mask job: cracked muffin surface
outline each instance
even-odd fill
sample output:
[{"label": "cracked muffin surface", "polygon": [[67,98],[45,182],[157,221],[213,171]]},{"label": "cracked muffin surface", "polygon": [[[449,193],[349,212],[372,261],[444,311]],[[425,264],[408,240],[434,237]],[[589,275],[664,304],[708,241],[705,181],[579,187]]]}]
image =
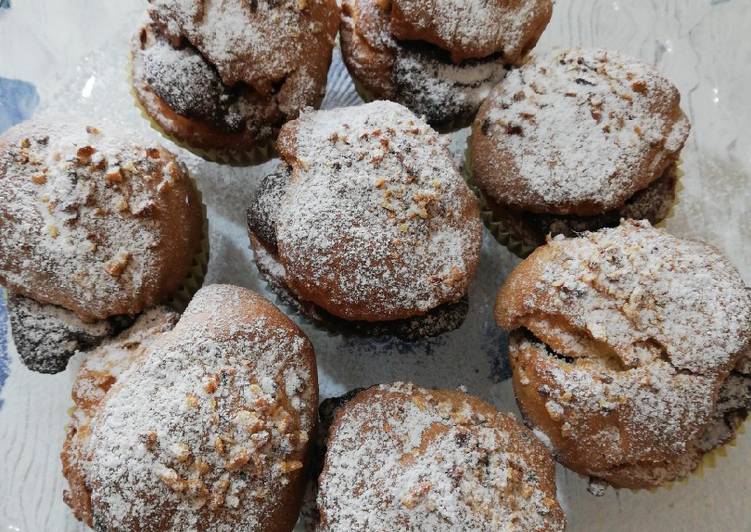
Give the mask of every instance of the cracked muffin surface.
[{"label": "cracked muffin surface", "polygon": [[141,317],[135,326],[86,356],[73,387],[74,406],[62,455],[63,472],[69,484],[64,497],[78,519],[97,530],[164,530],[289,532],[296,522],[305,482],[308,442],[314,431],[318,393],[315,354],[305,334],[268,301],[247,289],[228,285],[211,285],[199,290],[181,317],[157,309]]},{"label": "cracked muffin surface", "polygon": [[361,95],[365,100],[388,99],[399,102],[425,118],[432,126],[446,130],[462,127],[471,121],[481,103],[505,74],[505,66],[517,64],[536,43],[552,15],[552,2],[544,0],[522,2],[490,1],[457,2],[453,1],[421,2],[361,0],[343,0],[340,30],[343,59]]},{"label": "cracked muffin surface", "polygon": [[257,149],[267,148],[284,122],[293,118],[307,106],[317,107],[322,100],[339,18],[338,8],[334,0],[286,1],[279,2],[263,0],[248,2],[242,0],[185,2],[173,0],[150,0],[149,21],[132,40],[132,70],[135,95],[146,113],[168,134],[198,150],[206,151],[206,156],[232,154],[238,158]]},{"label": "cracked muffin surface", "polygon": [[744,363],[751,336],[751,298],[739,274],[717,251],[703,244],[677,238],[651,227],[648,222],[624,221],[618,228],[606,229],[574,239],[556,238],[537,250],[509,276],[497,297],[495,318],[503,328],[511,332],[510,349],[515,394],[525,419],[548,436],[560,461],[571,469],[606,481],[617,487],[647,487],[685,476],[697,466],[710,441],[719,446],[733,434],[713,438],[707,435],[732,422],[725,417],[726,410],[743,411],[748,408],[748,395],[740,394]]}]

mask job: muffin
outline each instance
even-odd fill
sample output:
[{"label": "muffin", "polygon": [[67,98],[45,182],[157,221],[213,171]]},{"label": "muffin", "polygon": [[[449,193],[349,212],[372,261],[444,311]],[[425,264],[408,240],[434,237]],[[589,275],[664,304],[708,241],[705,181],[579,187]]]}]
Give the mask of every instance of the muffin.
[{"label": "muffin", "polygon": [[394,530],[498,530],[551,531],[564,529],[565,516],[557,501],[554,464],[547,449],[509,415],[501,413],[485,402],[457,390],[429,390],[409,384],[397,383],[374,387],[357,394],[336,411],[328,436],[327,448],[317,496],[321,531]]},{"label": "muffin", "polygon": [[146,115],[168,136],[186,147],[211,160],[243,164],[261,162],[270,157],[270,147],[282,124],[296,117],[303,108],[319,106],[323,97],[340,14],[335,0],[261,0],[250,2],[243,0],[181,2],[176,0],[150,0],[149,20],[132,39],[132,78],[135,95]]},{"label": "muffin", "polygon": [[444,130],[462,127],[470,123],[482,101],[505,74],[504,66],[520,64],[527,52],[534,46],[550,19],[552,12],[552,0],[532,0],[521,2],[502,0],[463,3],[452,0],[417,1],[413,0],[343,0],[340,30],[343,59],[355,81],[358,91],[365,100],[386,99],[397,101],[425,118],[433,126]]},{"label": "muffin", "polygon": [[6,132],[0,139],[0,283],[9,290],[9,313],[17,348],[22,359],[30,368],[44,372],[61,371],[77,348],[88,348],[115,331],[146,308],[170,301],[181,292],[199,286],[205,269],[205,222],[199,193],[183,165],[168,151],[149,143],[141,143],[79,124],[61,125],[63,119],[22,123]]},{"label": "muffin", "polygon": [[457,170],[444,139],[404,107],[396,103],[380,101],[356,107],[306,113],[283,127],[277,145],[282,161],[279,171],[266,178],[257,190],[248,214],[250,236],[259,270],[307,316],[337,331],[347,330],[365,334],[391,334],[409,339],[435,335],[459,326],[467,313],[466,295],[479,259],[482,226],[476,201]]},{"label": "muffin", "polygon": [[510,332],[509,350],[516,398],[527,423],[548,436],[559,462],[579,473],[604,481],[616,487],[649,488],[686,476],[700,464],[703,454],[730,440],[751,405],[748,356],[751,339],[751,297],[738,272],[713,248],[693,241],[678,239],[644,221],[624,221],[621,225],[570,239],[559,236],[535,251],[513,271],[499,292],[494,316],[502,328]]},{"label": "muffin", "polygon": [[78,519],[97,530],[198,530],[291,531],[295,523],[304,486],[308,444],[314,428],[317,403],[316,365],[313,350],[305,335],[270,303],[247,289],[214,284],[199,291],[175,326],[176,317],[159,309],[142,316],[133,328],[86,356],[72,391],[75,404],[62,454],[63,471],[69,485],[64,498]]},{"label": "muffin", "polygon": [[480,109],[474,122],[468,148],[467,164],[473,181],[484,198],[492,221],[500,225],[493,233],[506,235],[513,249],[524,255],[543,243],[548,234],[571,236],[583,231],[617,226],[621,218],[644,219],[656,224],[667,216],[675,199],[678,159],[690,129],[689,122],[680,107],[680,95],[672,83],[650,66],[612,51],[575,49],[555,52],[533,60],[508,75],[491,93]]}]

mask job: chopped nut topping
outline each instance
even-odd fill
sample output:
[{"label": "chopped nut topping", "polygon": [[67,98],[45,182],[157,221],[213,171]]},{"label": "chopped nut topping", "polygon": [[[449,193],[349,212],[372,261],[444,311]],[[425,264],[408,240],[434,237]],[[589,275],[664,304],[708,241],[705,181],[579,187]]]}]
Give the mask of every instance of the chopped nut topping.
[{"label": "chopped nut topping", "polygon": [[105,270],[111,275],[115,277],[122,275],[128,264],[130,260],[131,256],[130,252],[126,251],[120,251],[116,256],[105,264]]},{"label": "chopped nut topping", "polygon": [[85,146],[77,149],[76,156],[79,164],[86,164],[90,162],[92,156],[96,150],[91,146]]},{"label": "chopped nut topping", "polygon": [[232,450],[228,459],[225,463],[225,469],[230,471],[234,471],[238,470],[242,468],[249,462],[250,458],[250,453],[248,449],[241,447],[237,447]]},{"label": "chopped nut topping", "polygon": [[225,475],[221,479],[214,483],[210,500],[209,506],[212,510],[216,510],[224,504],[226,494],[230,486],[229,478]]},{"label": "chopped nut topping", "polygon": [[631,88],[636,92],[642,94],[646,94],[648,90],[648,88],[646,82],[642,80],[643,81],[637,81],[631,84]]},{"label": "chopped nut topping", "polygon": [[187,482],[179,476],[176,471],[161,464],[157,464],[154,471],[157,477],[171,489],[177,492],[182,492],[186,490],[187,486]]},{"label": "chopped nut topping", "polygon": [[50,223],[47,227],[48,232],[52,238],[56,238],[59,236],[59,232],[58,228],[54,225]]},{"label": "chopped nut topping", "polygon": [[179,462],[185,462],[190,458],[191,454],[190,448],[187,444],[183,443],[174,444],[170,447],[170,451],[173,457]]},{"label": "chopped nut topping", "polygon": [[217,453],[223,455],[226,451],[224,443],[221,437],[217,436],[214,441],[214,448]]},{"label": "chopped nut topping", "polygon": [[197,409],[198,407],[198,397],[193,394],[188,394],[186,398],[186,402],[189,408],[193,409]]},{"label": "chopped nut topping", "polygon": [[218,379],[216,375],[209,375],[206,380],[204,384],[204,389],[207,393],[212,394],[217,390],[218,383]]},{"label": "chopped nut topping", "polygon": [[38,185],[42,185],[46,183],[47,179],[45,175],[41,174],[36,174],[31,177],[31,181],[35,184]]},{"label": "chopped nut topping", "polygon": [[303,466],[303,462],[296,460],[292,460],[290,461],[286,461],[282,463],[281,468],[284,473],[292,472],[301,469]]},{"label": "chopped nut topping", "polygon": [[153,431],[150,431],[140,437],[144,445],[147,449],[152,450],[156,448],[158,442],[158,438],[157,433]]},{"label": "chopped nut topping", "polygon": [[123,181],[123,175],[121,169],[117,167],[108,172],[105,176],[106,181],[111,184],[115,183],[119,183]]},{"label": "chopped nut topping", "polygon": [[146,152],[147,156],[153,159],[159,159],[161,155],[160,150],[155,148],[148,148],[150,149],[146,149]]}]

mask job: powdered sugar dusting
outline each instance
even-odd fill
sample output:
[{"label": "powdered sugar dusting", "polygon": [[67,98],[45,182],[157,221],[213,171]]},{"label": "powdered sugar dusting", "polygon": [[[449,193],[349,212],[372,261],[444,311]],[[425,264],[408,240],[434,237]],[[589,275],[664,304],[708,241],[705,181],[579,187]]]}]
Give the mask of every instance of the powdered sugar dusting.
[{"label": "powdered sugar dusting", "polygon": [[563,530],[564,520],[555,498],[551,461],[539,463],[534,453],[546,453],[539,442],[523,439],[519,433],[524,430],[503,414],[479,411],[462,397],[451,399],[408,384],[396,383],[365,392],[342,407],[329,436],[325,465],[320,480],[318,504],[322,520],[321,531],[406,529],[410,530]]},{"label": "powdered sugar dusting", "polygon": [[[262,530],[288,484],[299,481],[307,442],[315,421],[314,416],[317,397],[310,345],[305,337],[266,301],[244,289],[215,285],[199,290],[175,329],[159,337],[135,366],[122,373],[91,422],[91,435],[82,452],[86,484],[91,491],[94,527],[106,525],[118,529],[167,527],[182,530]],[[222,511],[222,520],[215,518],[218,511]]]},{"label": "powdered sugar dusting", "polygon": [[666,167],[676,160],[689,131],[689,124],[679,107],[679,94],[673,85],[652,67],[610,51],[574,49],[539,58],[508,74],[479,111],[472,136],[487,137],[492,145],[489,154],[485,153],[483,141],[478,141],[472,157],[477,180],[497,202],[527,210],[560,214],[595,214],[621,206],[633,194],[661,176]]},{"label": "powdered sugar dusting", "polygon": [[[527,327],[538,339],[531,339],[518,332],[512,336],[510,349],[514,362],[521,386],[544,382],[536,391],[544,400],[548,418],[562,424],[561,435],[547,434],[553,439],[577,442],[577,448],[596,449],[589,473],[606,478],[616,469],[638,464],[646,472],[650,462],[668,471],[645,473],[673,478],[687,474],[695,465],[695,448],[715,410],[718,393],[751,338],[751,299],[737,271],[716,251],[700,243],[678,239],[643,222],[629,222],[575,239],[555,238],[544,250],[549,258],[536,263],[531,288],[519,308],[500,311],[501,321],[506,328]],[[507,287],[513,287],[519,280],[512,277]]]},{"label": "powdered sugar dusting", "polygon": [[292,73],[309,57],[322,49],[330,50],[336,33],[337,13],[334,2],[327,0],[290,1],[204,0],[150,0],[152,18],[165,24],[168,32],[175,37],[184,36],[216,67],[224,83],[230,86],[242,80],[257,89],[263,87]]},{"label": "powdered sugar dusting", "polygon": [[[66,123],[59,117],[60,125],[53,121],[17,126],[4,136],[0,162],[0,208],[3,229],[0,233],[0,279],[7,287],[42,303],[52,303],[73,311],[80,317],[89,321],[119,314],[135,314],[177,288],[187,274],[199,245],[202,223],[197,194],[184,169],[170,153],[152,144],[142,145],[77,122]],[[167,260],[175,267],[164,280]]]},{"label": "powdered sugar dusting", "polygon": [[530,28],[546,24],[552,9],[552,2],[548,0],[509,1],[505,0],[434,0],[427,2],[423,0],[393,0],[392,5],[392,32],[400,39],[413,39],[422,38],[450,52],[457,59],[487,56],[500,51],[509,62],[517,61],[529,45],[534,32]]},{"label": "powdered sugar dusting", "polygon": [[281,261],[291,282],[302,293],[324,294],[328,301],[315,301],[330,312],[348,319],[394,319],[420,314],[441,304],[458,300],[465,294],[475,269],[481,238],[481,226],[475,201],[455,167],[447,146],[432,129],[400,105],[388,102],[375,102],[364,106],[304,114],[300,119],[285,126],[280,137],[280,152],[292,169],[292,176],[277,219],[277,236]]}]

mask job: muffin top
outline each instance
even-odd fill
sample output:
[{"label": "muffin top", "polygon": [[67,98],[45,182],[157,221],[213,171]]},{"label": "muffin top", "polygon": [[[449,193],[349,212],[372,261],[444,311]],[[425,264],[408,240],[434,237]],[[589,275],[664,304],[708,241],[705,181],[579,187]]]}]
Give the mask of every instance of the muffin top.
[{"label": "muffin top", "polygon": [[449,52],[454,62],[472,58],[482,58],[499,52],[508,63],[516,63],[535,42],[549,21],[552,14],[552,0],[531,0],[527,1],[503,0],[392,0],[391,5],[391,16],[390,31],[398,40],[421,40],[435,45]]},{"label": "muffin top", "polygon": [[511,274],[498,295],[495,314],[498,323],[512,334],[511,350],[517,394],[524,413],[550,437],[568,467],[629,487],[661,483],[660,475],[681,476],[685,473],[665,471],[685,466],[673,461],[689,456],[711,418],[720,388],[751,340],[751,298],[738,272],[717,251],[703,244],[677,238],[651,227],[648,222],[625,221],[618,228],[602,230],[573,239],[556,238],[537,250]]},{"label": "muffin top", "polygon": [[508,415],[499,412],[489,404],[459,391],[429,390],[408,384],[380,385],[359,393],[337,411],[328,439],[324,466],[319,481],[318,505],[322,530],[382,530],[386,527],[408,530],[501,530],[511,529],[541,531],[564,530],[565,518],[556,498],[554,463],[544,446]]},{"label": "muffin top", "polygon": [[[715,249],[701,243],[677,238],[645,221],[624,221],[619,227],[586,234],[580,238],[568,239],[558,237],[536,251],[510,275],[499,294],[496,305],[496,319],[506,331],[529,325],[530,321],[555,319],[559,325],[536,328],[532,331],[543,336],[568,333],[569,341],[579,336],[606,343],[615,359],[627,369],[666,359],[677,369],[710,376],[725,375],[751,338],[751,299],[737,270]],[[566,356],[576,356],[579,349],[586,351],[585,346],[564,342],[560,347]]]},{"label": "muffin top", "polygon": [[669,165],[675,162],[689,132],[689,123],[679,106],[680,96],[676,88],[652,67],[612,51],[575,49],[555,52],[545,57],[537,58],[510,73],[492,92],[480,109],[474,123],[470,146],[470,161],[477,184],[498,203],[527,211],[555,214],[592,215],[620,207],[635,193],[660,177]]},{"label": "muffin top", "polygon": [[335,0],[227,0],[220,2],[205,0],[149,0],[151,4],[149,13],[153,20],[163,25],[166,33],[178,41],[184,38],[215,66],[224,84],[232,86],[241,80],[263,94],[271,92],[276,84],[297,70],[307,68],[306,63],[313,65],[323,62],[327,67],[339,23],[339,12]]},{"label": "muffin top", "polygon": [[476,200],[462,179],[444,140],[420,119],[399,104],[381,101],[355,107],[307,113],[282,127],[277,150],[292,172],[277,215],[276,232],[280,263],[285,267],[288,281],[301,296],[337,316],[350,320],[383,321],[416,316],[444,303],[457,301],[466,293],[478,261],[482,230]]},{"label": "muffin top", "polygon": [[[311,345],[303,333],[269,302],[244,288],[215,284],[199,291],[175,327],[146,346],[134,357],[116,341],[91,354],[74,389],[79,423],[66,452],[73,507],[90,509],[90,526],[132,530],[290,530],[295,520],[303,478],[303,467],[308,439],[316,421],[317,391],[315,359]],[[108,390],[98,391],[96,377],[109,374]],[[130,335],[131,345],[145,341],[141,337]],[[129,365],[121,363],[122,357],[131,359]]]},{"label": "muffin top", "polygon": [[11,290],[42,303],[54,304],[72,311],[86,322],[121,314],[134,314],[173,295],[187,276],[201,243],[203,220],[198,194],[184,168],[170,152],[148,142],[140,143],[78,123],[66,124],[60,121],[28,122],[12,128],[0,138],[0,282]]}]

